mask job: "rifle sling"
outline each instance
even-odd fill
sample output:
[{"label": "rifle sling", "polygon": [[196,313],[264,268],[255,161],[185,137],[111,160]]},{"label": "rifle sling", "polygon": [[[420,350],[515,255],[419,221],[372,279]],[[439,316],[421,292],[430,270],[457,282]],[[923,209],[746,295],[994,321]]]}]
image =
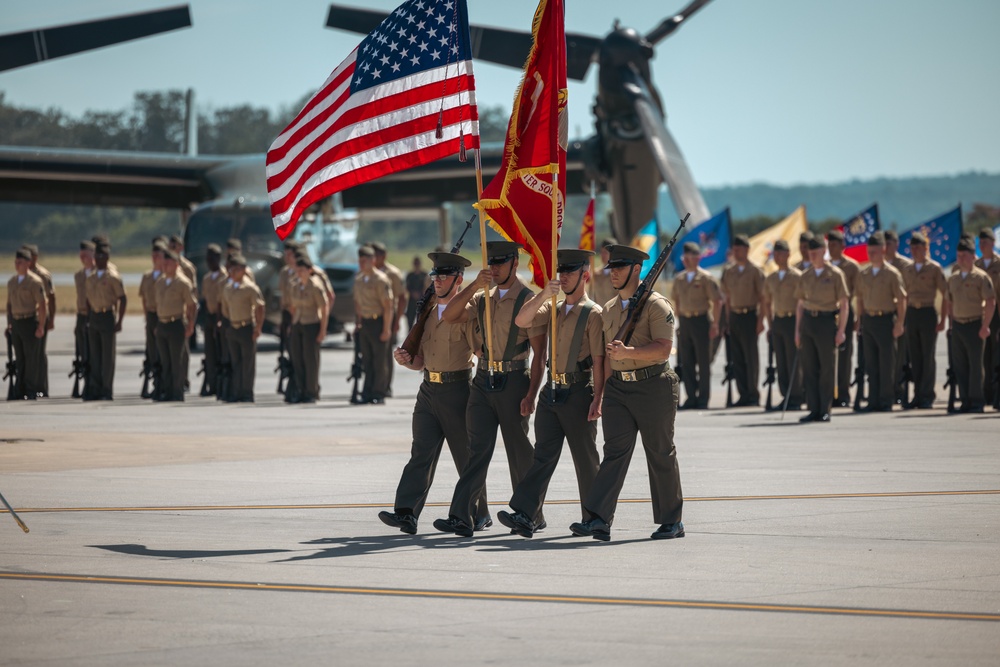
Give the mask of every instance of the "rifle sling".
[{"label": "rifle sling", "polygon": [[[574,372],[574,370],[584,371],[589,369],[593,364],[592,355],[577,364],[577,361],[589,318],[589,315],[595,303],[588,298],[584,302],[580,304],[580,311],[571,342],[568,353],[567,368],[567,372]],[[561,308],[564,304],[564,301],[559,303],[557,307]],[[569,367],[572,364],[574,368]]]},{"label": "rifle sling", "polygon": [[[531,292],[528,288],[523,288],[516,298],[512,314],[506,345],[502,359],[493,361],[511,361],[514,357],[527,351],[530,346],[529,340],[525,340],[521,344],[517,344],[518,333],[520,328],[513,321]],[[491,297],[487,293],[486,298],[479,300],[478,314],[480,329],[483,333],[485,342],[486,329],[484,322],[486,301]],[[488,343],[484,342],[482,350],[483,358],[488,358]]]}]

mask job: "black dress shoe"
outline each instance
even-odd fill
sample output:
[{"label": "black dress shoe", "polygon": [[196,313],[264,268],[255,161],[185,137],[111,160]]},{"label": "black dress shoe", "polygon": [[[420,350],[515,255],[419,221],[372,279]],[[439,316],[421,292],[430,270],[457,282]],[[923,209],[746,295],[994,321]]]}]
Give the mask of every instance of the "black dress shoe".
[{"label": "black dress shoe", "polygon": [[410,514],[383,511],[378,514],[379,519],[386,525],[400,529],[404,533],[412,535],[417,534],[417,520],[415,516]]},{"label": "black dress shoe", "polygon": [[489,528],[493,526],[492,518],[488,515],[475,519],[475,524],[473,528],[474,532],[479,532],[484,531]]},{"label": "black dress shoe", "polygon": [[831,421],[831,417],[829,413],[824,413],[815,418],[815,421],[827,423]]},{"label": "black dress shoe", "polygon": [[449,517],[446,519],[436,519],[433,523],[434,528],[442,532],[451,533],[466,537],[472,537],[474,532],[472,527],[471,527],[463,521],[454,517]]},{"label": "black dress shoe", "polygon": [[841,399],[833,402],[833,407],[845,408],[850,406],[850,405],[849,401]]},{"label": "black dress shoe", "polygon": [[601,541],[610,541],[610,526],[600,518],[595,518],[588,521],[580,522],[571,524],[570,529],[573,534],[579,536],[588,536]]},{"label": "black dress shoe", "polygon": [[535,527],[533,522],[525,513],[518,511],[511,514],[502,510],[497,513],[498,519],[503,525],[511,529],[511,533],[530,539],[535,531]]},{"label": "black dress shoe", "polygon": [[807,423],[815,421],[818,419],[818,414],[811,412],[806,415],[800,418],[799,421],[801,423]]},{"label": "black dress shoe", "polygon": [[666,524],[662,524],[656,531],[651,534],[651,539],[668,539],[681,538],[685,536],[684,526],[682,522],[676,522],[678,523]]},{"label": "black dress shoe", "polygon": [[536,524],[534,528],[535,532],[541,531],[547,528],[547,522],[543,519],[541,522]]}]

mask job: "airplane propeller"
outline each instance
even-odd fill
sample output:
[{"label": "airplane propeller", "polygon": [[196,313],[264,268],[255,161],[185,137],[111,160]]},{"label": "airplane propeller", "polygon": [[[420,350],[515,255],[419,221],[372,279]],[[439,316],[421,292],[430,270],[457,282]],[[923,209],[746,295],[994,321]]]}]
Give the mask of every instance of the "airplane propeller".
[{"label": "airplane propeller", "polygon": [[36,30],[0,35],[0,72],[44,61],[191,26],[190,10],[187,5]]},{"label": "airplane propeller", "polygon": [[[602,39],[587,35],[567,33],[567,76],[582,81],[593,61],[598,63],[598,91],[594,107],[596,134],[580,144],[588,180],[596,180],[611,193],[614,211],[612,228],[621,241],[629,240],[656,215],[660,185],[665,182],[679,216],[690,212],[693,225],[708,219],[710,214],[678,146],[666,127],[662,103],[652,83],[650,65],[655,45],[668,37],[711,0],[693,0],[678,13],[665,19],[645,36],[633,29],[620,27],[616,22],[612,31]],[[522,67],[531,45],[531,33],[476,26],[470,26],[473,58],[516,68]],[[386,13],[331,4],[326,26],[363,34],[370,32],[385,18]]]}]

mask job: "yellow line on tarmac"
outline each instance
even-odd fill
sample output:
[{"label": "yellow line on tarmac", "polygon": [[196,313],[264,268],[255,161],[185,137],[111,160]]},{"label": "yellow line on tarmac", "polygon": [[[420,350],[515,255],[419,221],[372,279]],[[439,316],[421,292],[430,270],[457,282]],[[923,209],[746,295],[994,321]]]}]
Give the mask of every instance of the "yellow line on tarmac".
[{"label": "yellow line on tarmac", "polygon": [[[360,509],[392,508],[392,502],[382,503],[283,504],[142,506],[122,507],[62,507],[16,508],[17,513],[108,512],[178,512],[201,511],[270,510]],[[955,490],[951,491],[927,491],[811,494],[722,496],[694,497],[685,498],[685,502],[711,502],[777,500],[805,500],[945,496],[1000,495],[1000,490]],[[574,505],[580,502],[576,499],[546,500],[545,505]],[[620,499],[618,503],[650,503],[650,498]],[[449,503],[427,503],[425,507],[448,507]],[[505,506],[507,502],[495,501],[489,504],[496,506]],[[0,509],[0,513],[6,513],[7,509]]]},{"label": "yellow line on tarmac", "polygon": [[838,615],[842,616],[1000,622],[1000,614],[968,612],[837,607],[802,605],[761,604],[708,601],[531,594],[475,592],[312,585],[116,577],[60,574],[18,573],[0,573],[0,579],[31,581],[134,585],[163,587],[321,593],[441,599],[582,604],[614,606],[637,606],[659,608],[682,608],[716,610]]}]

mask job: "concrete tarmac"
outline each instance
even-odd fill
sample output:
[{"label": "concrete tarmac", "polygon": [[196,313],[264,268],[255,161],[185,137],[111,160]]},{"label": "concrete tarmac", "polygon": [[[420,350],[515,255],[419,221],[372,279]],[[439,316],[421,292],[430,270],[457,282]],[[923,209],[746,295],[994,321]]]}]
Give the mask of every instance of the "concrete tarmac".
[{"label": "concrete tarmac", "polygon": [[[407,536],[378,522],[377,511],[389,509],[410,445],[410,417],[420,376],[397,367],[393,396],[384,407],[349,405],[351,349],[338,336],[322,350],[322,399],[315,405],[289,406],[275,392],[276,345],[268,338],[258,356],[257,403],[229,405],[192,395],[182,404],[154,404],[140,399],[141,321],[130,316],[120,340],[114,402],[83,403],[69,398],[72,345],[69,317],[60,317],[50,340],[51,400],[0,404],[0,490],[31,530],[26,535],[0,510],[0,665],[464,665],[477,664],[776,665],[998,665],[1000,653],[1000,414],[946,416],[941,390],[936,410],[863,415],[836,409],[832,424],[797,425],[799,413],[777,414],[749,408],[722,410],[721,351],[714,372],[712,410],[678,413],[676,441],[686,499],[684,540],[655,541],[642,448],[637,448],[608,544],[571,536],[567,526],[581,516],[572,466],[566,453],[548,489],[547,529],[527,541],[498,525],[468,540],[435,532],[430,523],[445,514],[458,473],[445,452],[416,537]],[[494,515],[512,493],[502,447],[498,445],[487,487]],[[192,354],[191,380],[197,394],[201,354]],[[942,335],[938,384],[945,379]]]}]

